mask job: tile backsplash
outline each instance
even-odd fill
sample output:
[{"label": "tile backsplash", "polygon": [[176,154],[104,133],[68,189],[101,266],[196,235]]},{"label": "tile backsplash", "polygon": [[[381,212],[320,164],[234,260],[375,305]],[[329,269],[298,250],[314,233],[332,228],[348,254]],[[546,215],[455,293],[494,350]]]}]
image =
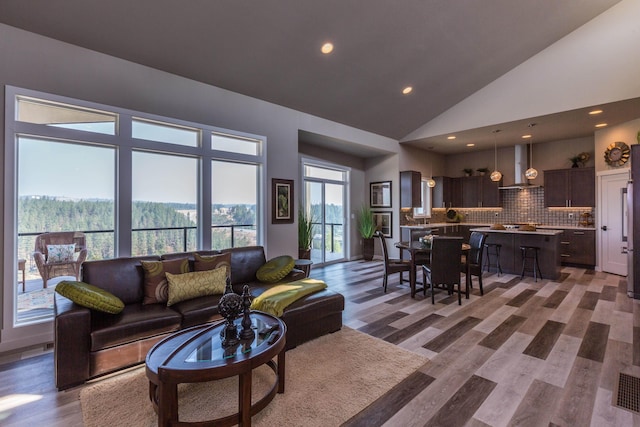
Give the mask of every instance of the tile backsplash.
[{"label": "tile backsplash", "polygon": [[[499,223],[503,224],[520,223],[535,223],[543,225],[562,226],[580,226],[581,214],[588,212],[595,217],[595,208],[544,208],[544,187],[535,187],[537,188],[501,190],[502,208],[483,208],[479,209],[467,208],[453,208],[464,216],[463,222],[480,223]],[[432,215],[429,222],[433,223],[446,221],[446,209],[432,209]],[[403,212],[401,216],[401,225],[406,225],[411,222],[404,214],[411,216],[411,211]]]}]

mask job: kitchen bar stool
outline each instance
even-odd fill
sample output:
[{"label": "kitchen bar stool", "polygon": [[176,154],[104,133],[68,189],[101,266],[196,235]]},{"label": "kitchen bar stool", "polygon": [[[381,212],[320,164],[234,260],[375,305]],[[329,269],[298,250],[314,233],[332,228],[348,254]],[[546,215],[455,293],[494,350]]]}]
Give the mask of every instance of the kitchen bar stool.
[{"label": "kitchen bar stool", "polygon": [[[488,273],[492,267],[497,267],[498,276],[503,273],[501,267],[500,260],[500,256],[501,244],[491,243],[487,243],[483,246],[485,247],[487,256],[486,255],[485,266]],[[495,257],[495,262],[496,263],[492,262],[492,257]]]},{"label": "kitchen bar stool", "polygon": [[[520,246],[523,262],[522,266],[521,279],[524,277],[525,269],[533,272],[534,281],[538,281],[537,280],[538,275],[542,280],[542,276],[538,260],[538,253],[540,248],[536,246],[528,246],[524,245]],[[533,264],[532,268],[527,268],[527,259],[533,260]]]}]

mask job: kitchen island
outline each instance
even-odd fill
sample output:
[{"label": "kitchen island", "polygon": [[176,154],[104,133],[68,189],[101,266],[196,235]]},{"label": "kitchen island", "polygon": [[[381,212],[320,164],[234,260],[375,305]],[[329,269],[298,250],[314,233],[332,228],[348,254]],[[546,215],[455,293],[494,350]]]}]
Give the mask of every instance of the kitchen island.
[{"label": "kitchen island", "polygon": [[[477,227],[470,230],[489,234],[485,243],[489,244],[494,243],[502,245],[500,258],[501,268],[504,273],[520,275],[522,271],[522,257],[520,247],[522,245],[539,247],[538,260],[543,279],[555,280],[560,277],[561,267],[561,260],[560,237],[563,232],[562,230],[546,229],[537,229],[534,231],[521,231],[517,229],[497,230],[493,230],[488,227]],[[533,276],[533,271],[526,271],[524,275]],[[492,271],[498,270],[493,266]],[[486,260],[486,251],[484,256]]]}]

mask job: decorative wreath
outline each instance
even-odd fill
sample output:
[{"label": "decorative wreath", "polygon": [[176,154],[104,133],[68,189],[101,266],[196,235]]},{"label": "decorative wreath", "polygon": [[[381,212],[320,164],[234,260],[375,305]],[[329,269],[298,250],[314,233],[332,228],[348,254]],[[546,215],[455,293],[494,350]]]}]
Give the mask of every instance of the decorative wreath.
[{"label": "decorative wreath", "polygon": [[619,141],[610,144],[605,151],[604,156],[606,162],[611,166],[617,167],[625,164],[629,160],[630,152],[630,148],[626,143]]}]

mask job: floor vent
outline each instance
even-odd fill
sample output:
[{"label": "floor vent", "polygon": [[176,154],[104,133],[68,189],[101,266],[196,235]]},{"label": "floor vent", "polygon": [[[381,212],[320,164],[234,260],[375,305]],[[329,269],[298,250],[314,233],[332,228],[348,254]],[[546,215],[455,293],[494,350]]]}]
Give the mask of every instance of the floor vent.
[{"label": "floor vent", "polygon": [[614,405],[621,408],[632,411],[636,413],[640,413],[640,378],[629,375],[620,372],[619,376],[618,383],[614,397]]}]

